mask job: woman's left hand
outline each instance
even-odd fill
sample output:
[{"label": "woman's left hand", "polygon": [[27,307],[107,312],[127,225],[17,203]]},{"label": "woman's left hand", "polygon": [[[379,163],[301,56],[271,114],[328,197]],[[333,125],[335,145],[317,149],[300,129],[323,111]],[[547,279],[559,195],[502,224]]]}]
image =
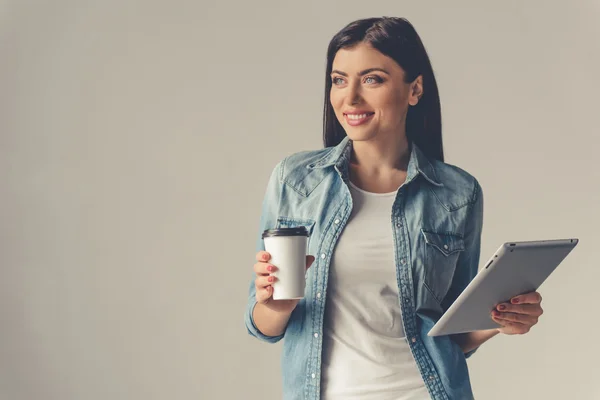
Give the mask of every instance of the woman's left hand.
[{"label": "woman's left hand", "polygon": [[544,313],[541,306],[542,296],[537,292],[532,292],[517,296],[511,299],[510,303],[499,303],[492,312],[492,319],[497,323],[503,326],[497,330],[501,333],[509,335],[522,334],[528,333],[532,327],[538,323],[538,319]]}]

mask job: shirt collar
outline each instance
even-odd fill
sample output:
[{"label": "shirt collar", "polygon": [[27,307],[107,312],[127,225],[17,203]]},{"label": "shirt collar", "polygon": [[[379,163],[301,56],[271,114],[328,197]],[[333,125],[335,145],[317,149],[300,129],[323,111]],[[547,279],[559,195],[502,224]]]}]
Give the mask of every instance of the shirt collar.
[{"label": "shirt collar", "polygon": [[[414,142],[411,145],[411,154],[408,165],[406,183],[410,182],[420,174],[429,182],[436,186],[444,186],[438,179],[434,166],[428,158]],[[347,165],[350,159],[352,147],[352,141],[346,135],[337,146],[335,146],[320,159],[307,165],[306,168],[311,169],[323,168],[335,165],[339,167],[343,170],[347,170]]]}]

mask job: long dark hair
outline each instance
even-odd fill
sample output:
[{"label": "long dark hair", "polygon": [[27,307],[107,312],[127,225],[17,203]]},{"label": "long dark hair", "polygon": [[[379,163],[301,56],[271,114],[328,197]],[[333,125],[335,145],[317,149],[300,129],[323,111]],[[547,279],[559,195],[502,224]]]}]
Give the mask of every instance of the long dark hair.
[{"label": "long dark hair", "polygon": [[366,43],[392,59],[405,71],[405,83],[411,82],[421,74],[423,78],[423,94],[416,106],[409,106],[406,121],[406,132],[409,143],[414,143],[430,158],[444,161],[441,125],[441,110],[437,85],[433,70],[426,50],[418,34],[410,22],[404,18],[390,17],[382,17],[357,20],[348,24],[331,39],[327,51],[327,61],[325,85],[324,118],[324,147],[336,146],[347,135],[337,119],[330,101],[330,93],[332,82],[330,77],[334,57],[339,49],[351,47],[361,42]]}]

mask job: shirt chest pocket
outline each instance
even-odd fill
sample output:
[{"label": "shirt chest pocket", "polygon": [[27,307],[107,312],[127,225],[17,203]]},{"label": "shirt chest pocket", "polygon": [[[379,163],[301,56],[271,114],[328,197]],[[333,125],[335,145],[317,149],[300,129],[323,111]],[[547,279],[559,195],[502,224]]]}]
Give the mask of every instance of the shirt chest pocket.
[{"label": "shirt chest pocket", "polygon": [[276,228],[292,228],[302,226],[306,227],[311,235],[313,228],[315,224],[315,221],[310,219],[305,219],[285,217],[282,216],[277,218],[277,223]]},{"label": "shirt chest pocket", "polygon": [[314,220],[303,218],[295,218],[280,216],[277,220],[276,228],[291,228],[303,226],[307,229],[309,234],[307,248],[308,246],[307,252],[310,247],[312,240],[313,232],[315,224]]},{"label": "shirt chest pocket", "polygon": [[465,250],[463,238],[459,235],[451,233],[438,233],[422,230],[423,238],[424,284],[439,304],[442,302],[450,287],[460,253]]}]

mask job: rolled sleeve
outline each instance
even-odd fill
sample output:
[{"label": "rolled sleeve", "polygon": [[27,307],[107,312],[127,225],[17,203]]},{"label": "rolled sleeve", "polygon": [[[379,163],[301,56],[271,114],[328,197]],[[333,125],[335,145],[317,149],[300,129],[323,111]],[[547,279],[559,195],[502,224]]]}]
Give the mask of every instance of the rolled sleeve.
[{"label": "rolled sleeve", "polygon": [[[256,254],[260,251],[264,251],[264,243],[262,239],[262,234],[264,230],[274,228],[276,224],[280,198],[281,198],[283,165],[285,161],[285,158],[275,166],[270,176],[262,204],[258,233],[256,240]],[[245,324],[249,334],[263,341],[270,343],[275,343],[282,339],[284,335],[274,336],[268,336],[259,331],[255,324],[253,317],[253,311],[256,304],[256,291],[254,282],[257,277],[252,270],[252,278],[249,287],[248,299],[245,314]],[[253,260],[253,265],[256,261],[257,260]]]},{"label": "rolled sleeve", "polygon": [[275,343],[279,341],[283,338],[284,334],[277,336],[268,336],[263,334],[256,326],[254,322],[253,315],[253,309],[257,303],[254,299],[254,301],[248,301],[247,309],[245,315],[245,323],[249,334],[263,341],[270,343]]}]

